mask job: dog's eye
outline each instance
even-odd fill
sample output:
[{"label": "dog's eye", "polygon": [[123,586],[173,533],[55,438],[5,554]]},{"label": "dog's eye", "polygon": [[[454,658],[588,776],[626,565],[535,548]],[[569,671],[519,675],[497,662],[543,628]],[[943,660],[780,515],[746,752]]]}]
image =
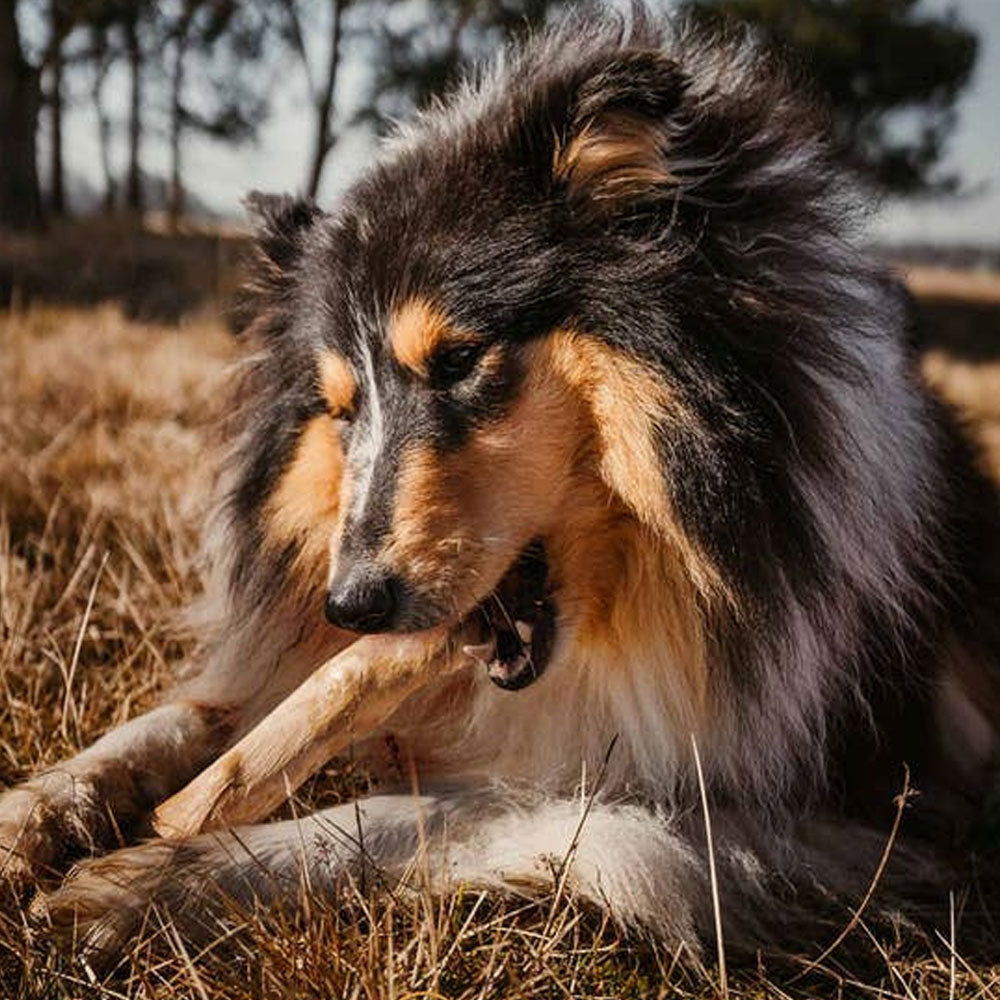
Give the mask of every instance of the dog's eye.
[{"label": "dog's eye", "polygon": [[330,417],[335,421],[347,423],[352,423],[355,415],[353,406],[349,407],[338,407],[340,408],[328,407],[327,411]]},{"label": "dog's eye", "polygon": [[460,382],[470,375],[485,352],[487,344],[467,342],[453,345],[439,350],[432,359],[429,372],[432,382],[443,387]]}]

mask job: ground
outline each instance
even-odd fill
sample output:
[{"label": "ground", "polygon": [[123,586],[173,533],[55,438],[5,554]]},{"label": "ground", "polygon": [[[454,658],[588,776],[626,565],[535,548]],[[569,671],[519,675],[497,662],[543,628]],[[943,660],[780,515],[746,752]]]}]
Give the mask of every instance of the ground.
[{"label": "ground", "polygon": [[[33,305],[0,315],[0,788],[85,747],[105,730],[145,709],[181,667],[192,642],[176,612],[200,585],[197,538],[212,485],[213,422],[236,349],[222,322],[210,316],[169,327],[128,320],[117,306],[60,309]],[[720,995],[719,971],[635,939],[624,939],[595,914],[581,911],[560,894],[529,906],[468,892],[440,901],[419,892],[403,897],[361,887],[347,906],[333,910],[316,904],[307,918],[296,922],[277,914],[233,914],[240,931],[207,952],[193,952],[153,917],[123,966],[106,979],[46,943],[44,929],[31,928],[18,911],[0,918],[0,995],[13,998],[126,997],[189,998],[268,997],[707,997]],[[796,962],[730,969],[728,992],[733,997],[798,996],[1000,997],[1000,966],[976,964],[964,958],[960,928],[937,937],[867,937],[863,920],[851,936],[867,954],[849,970],[836,952],[806,978],[796,980]],[[963,408],[993,470],[1000,474],[1000,362],[977,355],[969,361],[932,349],[924,366],[930,382]],[[304,789],[296,808],[335,798],[363,778],[325,775]]]}]

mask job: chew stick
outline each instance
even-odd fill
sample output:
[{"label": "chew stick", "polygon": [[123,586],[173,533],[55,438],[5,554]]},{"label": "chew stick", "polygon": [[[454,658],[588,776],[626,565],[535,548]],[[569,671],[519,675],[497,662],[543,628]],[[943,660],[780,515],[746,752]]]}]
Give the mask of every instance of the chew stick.
[{"label": "chew stick", "polygon": [[241,740],[155,811],[152,825],[161,836],[175,838],[264,818],[332,757],[356,738],[367,735],[390,715],[412,691],[461,664],[461,657],[447,657],[443,633],[415,636],[376,636],[361,638],[322,665]]}]

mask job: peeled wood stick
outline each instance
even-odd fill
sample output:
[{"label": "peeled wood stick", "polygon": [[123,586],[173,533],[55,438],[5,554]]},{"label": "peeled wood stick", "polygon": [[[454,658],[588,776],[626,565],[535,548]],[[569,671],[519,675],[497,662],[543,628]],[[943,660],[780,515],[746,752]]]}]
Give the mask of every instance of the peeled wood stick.
[{"label": "peeled wood stick", "polygon": [[447,655],[443,630],[414,636],[376,636],[361,638],[322,665],[243,738],[155,811],[152,825],[161,836],[172,838],[188,836],[207,830],[263,819],[314,773],[354,739],[368,735],[394,711],[410,693],[461,664],[461,657]]}]

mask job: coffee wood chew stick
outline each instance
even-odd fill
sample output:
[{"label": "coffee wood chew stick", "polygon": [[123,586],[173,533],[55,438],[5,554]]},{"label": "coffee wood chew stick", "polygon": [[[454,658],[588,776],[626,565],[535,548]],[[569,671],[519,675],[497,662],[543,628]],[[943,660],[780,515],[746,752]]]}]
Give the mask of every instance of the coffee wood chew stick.
[{"label": "coffee wood chew stick", "polygon": [[410,636],[374,636],[361,638],[323,664],[243,738],[155,811],[152,825],[162,837],[177,838],[265,818],[297,788],[353,740],[365,737],[391,714],[410,693],[461,664],[461,657],[446,655],[447,645],[442,631]]}]

